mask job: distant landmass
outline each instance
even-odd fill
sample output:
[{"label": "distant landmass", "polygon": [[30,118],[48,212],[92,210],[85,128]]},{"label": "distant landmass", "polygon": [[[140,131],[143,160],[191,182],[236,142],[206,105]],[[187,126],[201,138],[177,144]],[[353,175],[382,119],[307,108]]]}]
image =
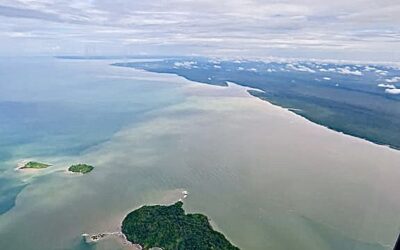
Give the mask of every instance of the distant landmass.
[{"label": "distant landmass", "polygon": [[152,56],[147,55],[143,55],[139,56],[140,55],[134,56],[99,56],[89,55],[85,56],[69,55],[62,55],[54,57],[57,58],[61,59],[80,60],[101,60],[120,59],[151,59],[158,58],[156,59],[165,58],[172,58],[169,56],[165,56],[159,55],[161,56],[156,56],[152,55]]},{"label": "distant landmass", "polygon": [[144,206],[128,214],[124,219],[122,223],[122,232],[130,242],[141,245],[145,249],[155,248],[156,247],[165,250],[174,250],[178,249],[193,250],[207,250],[211,249],[226,250],[239,250],[226,239],[224,235],[214,230],[211,226],[207,217],[201,214],[186,214],[182,207],[183,203],[180,201],[170,206],[162,206],[158,205],[152,206]]},{"label": "distant landmass", "polygon": [[272,62],[250,61],[229,61],[201,58],[167,59],[158,61],[142,62],[114,63],[115,66],[131,67],[152,72],[176,74],[189,80],[212,85],[227,86],[227,82],[232,82],[244,86],[257,89],[248,91],[252,95],[288,109],[314,122],[340,132],[362,138],[378,144],[386,145],[400,150],[400,70],[396,67],[380,65],[341,64],[310,62]]}]

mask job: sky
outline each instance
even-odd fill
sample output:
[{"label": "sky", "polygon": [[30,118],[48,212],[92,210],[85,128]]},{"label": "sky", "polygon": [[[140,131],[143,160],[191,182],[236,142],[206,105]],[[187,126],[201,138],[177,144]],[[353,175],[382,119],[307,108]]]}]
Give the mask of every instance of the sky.
[{"label": "sky", "polygon": [[266,57],[331,59],[369,61],[400,62],[400,0],[394,0],[214,0],[78,0],[0,0],[0,56],[35,55],[125,55],[195,55],[221,57],[261,58]]}]

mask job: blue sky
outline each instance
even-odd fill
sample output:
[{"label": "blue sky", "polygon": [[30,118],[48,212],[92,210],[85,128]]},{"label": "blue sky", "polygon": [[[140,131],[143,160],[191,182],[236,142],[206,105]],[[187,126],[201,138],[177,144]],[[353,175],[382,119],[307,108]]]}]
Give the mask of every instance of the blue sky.
[{"label": "blue sky", "polygon": [[57,55],[62,54],[93,55],[199,55],[225,57],[243,57],[247,58],[280,57],[356,60],[369,61],[400,61],[400,0],[285,0],[281,1],[261,0],[161,0],[157,1],[117,0],[0,0],[0,55]]}]

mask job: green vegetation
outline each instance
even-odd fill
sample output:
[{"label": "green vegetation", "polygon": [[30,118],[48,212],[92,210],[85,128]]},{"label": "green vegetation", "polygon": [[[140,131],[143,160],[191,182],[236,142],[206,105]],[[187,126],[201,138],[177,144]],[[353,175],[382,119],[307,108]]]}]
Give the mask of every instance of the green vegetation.
[{"label": "green vegetation", "polygon": [[[382,75],[375,72],[369,72],[365,66],[350,64],[333,64],[329,63],[317,64],[306,62],[299,62],[302,66],[313,70],[314,72],[291,70],[287,67],[292,64],[270,62],[248,61],[237,62],[233,61],[221,61],[216,69],[213,62],[207,59],[197,58],[190,58],[190,61],[196,62],[196,67],[176,67],[176,63],[186,62],[189,58],[168,59],[163,61],[147,62],[118,63],[113,65],[143,69],[151,72],[176,74],[192,81],[215,85],[226,86],[228,82],[233,82],[239,85],[256,89],[261,91],[249,90],[250,94],[261,99],[286,108],[311,121],[339,132],[365,139],[378,144],[387,145],[400,151],[400,95],[390,95],[376,85],[383,81]],[[387,73],[387,77],[393,77],[400,74],[400,70],[383,66],[372,65],[375,69]],[[339,68],[351,68],[363,73],[359,75],[353,75],[338,73]],[[242,69],[255,69],[255,72],[246,70]],[[331,80],[320,80],[327,77]]]},{"label": "green vegetation", "polygon": [[75,164],[77,165],[73,165],[68,168],[69,171],[76,173],[81,173],[85,174],[91,172],[94,168],[93,166],[85,164]]},{"label": "green vegetation", "polygon": [[51,166],[51,165],[38,162],[32,161],[30,161],[24,165],[21,169],[43,169],[48,167]]},{"label": "green vegetation", "polygon": [[130,242],[141,245],[145,249],[149,249],[153,247],[158,247],[164,250],[192,250],[190,249],[203,250],[215,249],[222,250],[238,250],[239,248],[235,247],[225,238],[223,234],[213,230],[206,216],[201,214],[185,214],[182,202],[178,202],[170,206],[162,206],[158,205],[152,206],[144,206],[128,214],[122,222],[122,231]]}]

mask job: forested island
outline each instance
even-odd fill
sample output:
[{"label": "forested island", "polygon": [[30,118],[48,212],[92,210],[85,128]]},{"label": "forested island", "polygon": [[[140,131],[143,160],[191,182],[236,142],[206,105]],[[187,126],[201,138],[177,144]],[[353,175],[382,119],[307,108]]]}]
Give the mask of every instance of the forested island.
[{"label": "forested island", "polygon": [[149,249],[155,247],[161,248],[164,250],[173,250],[182,249],[189,250],[193,249],[200,250],[218,249],[223,250],[238,250],[239,248],[234,246],[226,239],[224,235],[214,230],[211,226],[207,217],[201,214],[186,214],[182,207],[183,203],[180,201],[172,205],[168,206],[154,205],[156,206],[144,206],[128,214],[124,219],[122,223],[122,232],[130,242],[141,245],[145,249]]},{"label": "forested island", "polygon": [[85,174],[91,172],[94,168],[93,166],[86,164],[74,164],[76,165],[71,165],[68,169],[68,171],[76,173],[80,173]]},{"label": "forested island", "polygon": [[19,168],[22,169],[43,169],[48,167],[52,165],[48,164],[47,164],[34,161],[30,161],[28,162],[21,167]]}]

